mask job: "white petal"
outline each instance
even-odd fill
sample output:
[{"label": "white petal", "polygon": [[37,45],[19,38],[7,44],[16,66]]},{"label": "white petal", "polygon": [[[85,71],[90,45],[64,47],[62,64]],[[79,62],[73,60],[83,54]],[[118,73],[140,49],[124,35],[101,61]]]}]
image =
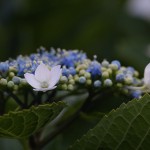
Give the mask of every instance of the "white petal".
[{"label": "white petal", "polygon": [[35,88],[39,88],[40,87],[40,83],[36,80],[34,75],[29,73],[25,73],[24,76],[26,80],[31,86]]},{"label": "white petal", "polygon": [[146,87],[144,86],[138,87],[130,86],[126,86],[126,88],[128,88],[130,90],[141,90],[141,91],[145,90]]},{"label": "white petal", "polygon": [[144,82],[147,87],[150,88],[150,62],[146,67],[144,73]]},{"label": "white petal", "polygon": [[52,86],[54,87],[46,88],[40,88],[32,89],[35,91],[39,91],[46,92],[46,91],[55,89],[57,86]]},{"label": "white petal", "polygon": [[35,78],[40,82],[49,82],[50,78],[50,71],[45,64],[41,63],[37,68],[35,72]]},{"label": "white petal", "polygon": [[62,73],[62,69],[59,68],[62,66],[58,65],[54,67],[51,69],[51,77],[50,75],[51,78],[49,83],[49,87],[53,87],[59,80]]}]

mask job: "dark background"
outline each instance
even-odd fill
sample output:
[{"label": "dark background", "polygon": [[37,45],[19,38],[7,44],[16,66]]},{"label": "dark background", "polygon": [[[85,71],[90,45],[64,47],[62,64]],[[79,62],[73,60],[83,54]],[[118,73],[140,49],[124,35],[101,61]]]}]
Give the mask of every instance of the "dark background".
[{"label": "dark background", "polygon": [[57,48],[76,49],[84,50],[91,59],[93,54],[97,54],[100,61],[101,61],[105,58],[110,61],[114,59],[119,59],[123,65],[129,65],[133,66],[142,73],[145,66],[149,61],[150,45],[150,22],[141,18],[133,16],[128,13],[126,8],[127,4],[127,0],[94,0],[90,1],[84,0],[39,0],[35,1],[27,0],[1,0],[0,3],[0,61],[6,60],[10,57],[14,58],[20,54],[29,54],[36,51],[36,49],[42,45],[48,49],[51,47]]}]

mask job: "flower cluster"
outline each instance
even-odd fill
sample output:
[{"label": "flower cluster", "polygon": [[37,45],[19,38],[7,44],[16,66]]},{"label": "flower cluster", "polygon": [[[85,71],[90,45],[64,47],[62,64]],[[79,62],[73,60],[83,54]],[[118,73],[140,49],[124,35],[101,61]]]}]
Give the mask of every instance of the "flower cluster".
[{"label": "flower cluster", "polygon": [[[127,87],[130,86],[138,87],[143,85],[143,81],[138,77],[139,73],[132,67],[126,67],[122,66],[118,59],[111,62],[106,61],[108,60],[104,60],[100,63],[97,59],[95,55],[92,60],[88,58],[84,52],[76,50],[70,50],[58,49],[56,50],[52,48],[48,51],[42,47],[38,49],[37,53],[33,54],[29,56],[24,56],[20,55],[15,59],[10,59],[4,62],[0,62],[0,89],[10,90],[14,92],[18,92],[25,88],[29,88],[29,84],[35,88],[32,83],[33,76],[31,74],[34,74],[39,65],[44,65],[49,71],[56,66],[61,66],[61,71],[57,74],[59,74],[55,84],[58,82],[58,90],[65,90],[72,91],[84,88],[87,89],[91,89],[100,90],[106,88],[113,88],[133,97],[138,98],[142,95],[140,90],[133,90]],[[39,77],[43,82],[37,91],[45,91],[53,89],[54,84],[52,87],[48,87],[50,83],[46,83],[46,80],[44,80]],[[46,90],[43,90],[42,87],[47,88]],[[51,74],[55,76],[55,73]],[[44,71],[43,76],[44,78]],[[41,75],[42,76],[42,72]]]}]

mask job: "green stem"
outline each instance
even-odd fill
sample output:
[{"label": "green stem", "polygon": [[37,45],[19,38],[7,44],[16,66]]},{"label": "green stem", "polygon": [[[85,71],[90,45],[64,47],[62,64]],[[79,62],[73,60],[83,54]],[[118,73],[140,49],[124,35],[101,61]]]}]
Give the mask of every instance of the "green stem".
[{"label": "green stem", "polygon": [[42,98],[42,93],[40,92],[38,92],[36,96],[35,94],[34,100],[30,103],[28,107],[30,108],[32,105],[37,105],[41,104]]},{"label": "green stem", "polygon": [[3,115],[5,112],[5,107],[7,99],[4,99],[4,93],[0,92],[0,115]]},{"label": "green stem", "polygon": [[8,92],[10,95],[16,102],[22,109],[25,107],[21,100],[14,94],[12,94],[14,93],[10,91]]},{"label": "green stem", "polygon": [[54,138],[58,135],[71,124],[72,124],[72,123],[78,116],[80,111],[79,111],[75,113],[73,117],[72,115],[72,118],[68,120],[63,124],[57,128],[54,132],[45,137],[43,140],[38,142],[37,145],[38,148],[41,149],[45,146]]},{"label": "green stem", "polygon": [[25,91],[24,98],[24,104],[27,109],[28,103],[28,91]]},{"label": "green stem", "polygon": [[47,97],[46,102],[53,102],[54,101],[54,97],[55,97],[57,91],[55,90],[53,91],[49,94],[48,95],[48,99]]},{"label": "green stem", "polygon": [[91,102],[90,100],[93,95],[93,90],[92,93],[89,89],[89,95],[85,102],[84,103],[71,117],[66,120],[67,121],[57,127],[57,129],[53,131],[53,132],[49,134],[43,139],[37,143],[37,147],[42,148],[47,144],[58,135],[65,129],[73,123],[82,111],[86,110],[86,107],[89,107],[89,103]]}]

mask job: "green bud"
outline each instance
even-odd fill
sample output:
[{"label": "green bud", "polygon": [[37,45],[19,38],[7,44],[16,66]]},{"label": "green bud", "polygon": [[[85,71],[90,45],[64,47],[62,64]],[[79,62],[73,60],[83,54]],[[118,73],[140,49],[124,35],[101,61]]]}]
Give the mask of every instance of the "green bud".
[{"label": "green bud", "polygon": [[122,91],[124,94],[128,94],[129,93],[128,89],[124,89],[126,88],[122,89]]},{"label": "green bud", "polygon": [[122,74],[124,72],[121,70],[119,70],[115,73],[118,74]]},{"label": "green bud", "polygon": [[86,83],[87,85],[91,85],[92,84],[92,80],[88,79],[87,79]]},{"label": "green bud", "polygon": [[126,71],[126,67],[123,66],[119,69],[123,72]]},{"label": "green bud", "polygon": [[68,79],[72,79],[74,77],[71,75],[69,75]]},{"label": "green bud", "polygon": [[3,78],[0,80],[0,85],[6,86],[7,84],[7,80]]},{"label": "green bud", "polygon": [[65,76],[61,76],[60,81],[62,83],[67,83],[68,81],[67,77]]},{"label": "green bud", "polygon": [[116,64],[110,64],[109,67],[113,70],[115,71],[118,70],[118,65]]},{"label": "green bud", "polygon": [[137,77],[139,76],[139,72],[138,71],[134,71],[134,76]]},{"label": "green bud", "polygon": [[71,79],[69,81],[70,84],[75,84],[75,80]]},{"label": "green bud", "polygon": [[18,89],[18,85],[14,85],[14,87],[13,87],[16,92]]},{"label": "green bud", "polygon": [[88,79],[91,78],[91,74],[89,72],[85,72],[84,76],[86,76],[84,77]]},{"label": "green bud", "polygon": [[80,69],[85,69],[83,70],[87,69],[87,65],[85,64],[81,64],[80,67]]},{"label": "green bud", "polygon": [[74,90],[74,86],[71,84],[68,85],[68,90],[73,91]]},{"label": "green bud", "polygon": [[109,78],[109,73],[105,71],[105,72],[102,73],[102,77],[106,79],[107,78]]},{"label": "green bud", "polygon": [[27,83],[28,82],[24,79],[20,79],[20,84],[22,85],[26,85]]},{"label": "green bud", "polygon": [[79,75],[82,76],[86,73],[86,71],[82,69],[82,70],[79,71]]},{"label": "green bud", "polygon": [[77,83],[79,81],[79,77],[80,76],[76,75],[75,74],[74,79]]},{"label": "green bud", "polygon": [[79,66],[76,68],[76,72],[79,72],[80,69]]},{"label": "green bud", "polygon": [[118,88],[122,88],[123,86],[121,83],[117,83],[117,86]]},{"label": "green bud", "polygon": [[107,60],[103,60],[102,63],[101,63],[103,67],[108,67],[109,66],[109,62]]},{"label": "green bud", "polygon": [[133,81],[132,77],[126,77],[124,81],[125,83],[125,84],[129,85],[133,83]]},{"label": "green bud", "polygon": [[87,64],[81,64],[77,66],[76,71],[79,72],[80,70],[84,70],[87,69]]},{"label": "green bud", "polygon": [[13,81],[9,81],[7,84],[8,89],[9,88],[13,88],[14,86],[14,82]]},{"label": "green bud", "polygon": [[67,90],[67,84],[62,84],[61,86],[62,90]]},{"label": "green bud", "polygon": [[11,66],[10,68],[9,66],[9,71],[12,72],[17,72],[17,69]]},{"label": "green bud", "polygon": [[112,69],[108,68],[107,71],[109,74],[110,76],[112,73]]},{"label": "green bud", "polygon": [[10,72],[9,75],[10,78],[13,78],[15,76],[14,72]]},{"label": "green bud", "polygon": [[29,64],[28,62],[26,65],[27,68],[31,66],[30,62]]},{"label": "green bud", "polygon": [[106,71],[107,69],[108,68],[102,67],[101,68],[102,72]]}]

